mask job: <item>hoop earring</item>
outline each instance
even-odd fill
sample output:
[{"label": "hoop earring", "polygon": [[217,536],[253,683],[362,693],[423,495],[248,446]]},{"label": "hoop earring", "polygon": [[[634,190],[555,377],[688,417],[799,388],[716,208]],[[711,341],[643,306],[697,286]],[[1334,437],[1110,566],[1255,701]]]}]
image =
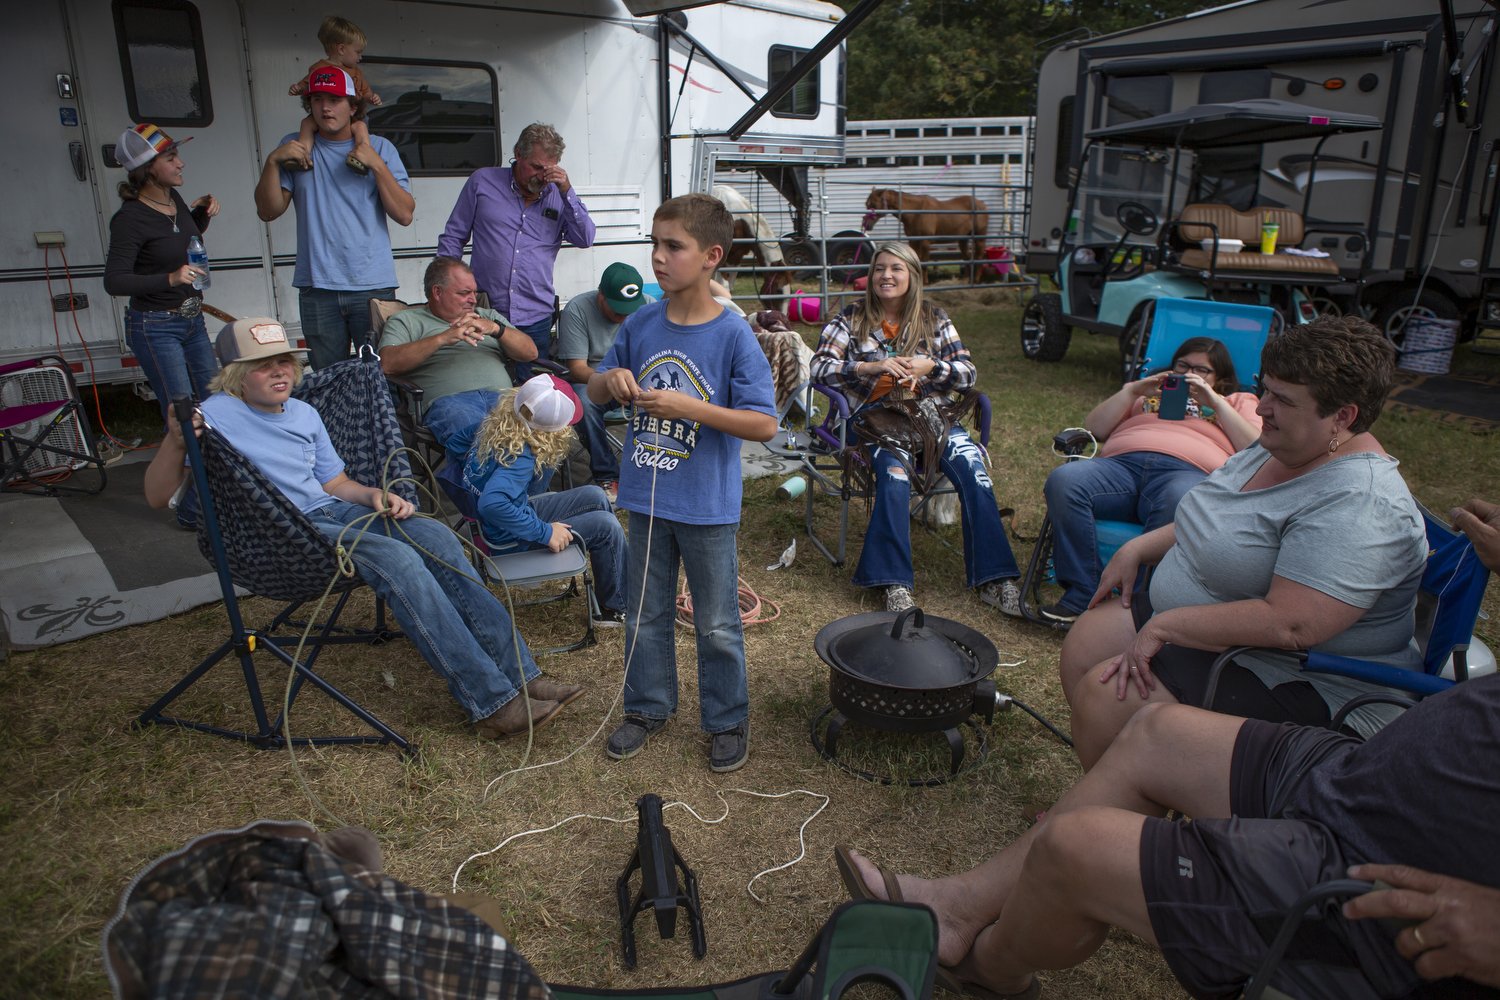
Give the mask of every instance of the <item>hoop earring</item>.
[{"label": "hoop earring", "polygon": [[1336,434],[1330,441],[1328,447],[1328,454],[1335,454],[1341,444]]}]

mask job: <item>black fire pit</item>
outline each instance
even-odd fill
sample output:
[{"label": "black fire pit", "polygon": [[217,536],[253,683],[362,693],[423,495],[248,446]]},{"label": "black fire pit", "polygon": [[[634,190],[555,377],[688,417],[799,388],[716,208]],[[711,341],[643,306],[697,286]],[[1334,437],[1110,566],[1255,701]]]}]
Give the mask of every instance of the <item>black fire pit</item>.
[{"label": "black fire pit", "polygon": [[966,752],[962,728],[966,723],[978,736],[977,760],[987,753],[984,735],[970,719],[977,714],[991,722],[996,702],[994,682],[988,678],[998,665],[998,650],[988,638],[957,621],[926,615],[917,607],[898,613],[875,612],[845,617],[822,627],[815,640],[816,653],[830,668],[830,705],[812,723],[811,741],[822,756],[860,777],[889,783],[892,779],[856,770],[838,760],[837,743],[844,726],[850,722],[880,731],[906,733],[943,732],[950,747],[950,773],[945,777],[907,782],[911,784],[938,784],[960,772]]}]

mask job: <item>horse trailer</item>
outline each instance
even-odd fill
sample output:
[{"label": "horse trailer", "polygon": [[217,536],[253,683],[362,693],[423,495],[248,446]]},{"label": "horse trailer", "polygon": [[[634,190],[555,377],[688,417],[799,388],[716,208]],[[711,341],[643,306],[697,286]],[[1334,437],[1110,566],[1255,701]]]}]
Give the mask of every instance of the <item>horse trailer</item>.
[{"label": "horse trailer", "polygon": [[[1197,158],[1187,178],[1191,202],[1224,204],[1234,209],[1281,208],[1303,212],[1310,234],[1321,224],[1359,229],[1371,237],[1324,234],[1315,243],[1334,258],[1347,281],[1335,287],[1324,307],[1361,310],[1394,336],[1413,312],[1471,321],[1479,305],[1483,277],[1496,269],[1500,112],[1496,58],[1497,8],[1487,0],[1243,0],[1224,6],[1096,38],[1071,41],[1047,54],[1039,71],[1028,260],[1032,273],[1055,273],[1064,233],[1079,229],[1119,232],[1109,198],[1084,198],[1071,217],[1066,206],[1088,132],[1202,105],[1267,97],[1380,119],[1380,131],[1219,150]],[[1119,181],[1131,180],[1139,200],[1159,213],[1170,181],[1167,164],[1122,154],[1110,169]],[[1316,163],[1316,192],[1307,187],[1312,164]]]},{"label": "horse trailer", "polygon": [[[556,265],[556,285],[563,298],[595,287],[602,269],[616,259],[649,269],[648,225],[657,204],[675,194],[708,188],[715,166],[772,162],[789,169],[843,161],[844,35],[858,18],[819,0],[739,0],[696,6],[676,0],[372,0],[349,11],[370,39],[362,70],[384,103],[369,114],[370,129],[396,144],[410,173],[417,211],[410,227],[389,225],[402,298],[422,300],[421,275],[467,175],[479,167],[506,164],[518,132],[532,120],[553,123],[568,142],[562,162],[598,226],[597,243],[590,249],[565,248]],[[139,370],[125,347],[121,302],[105,295],[102,279],[117,185],[126,175],[112,157],[117,135],[137,122],[155,122],[186,145],[184,197],[213,193],[223,207],[205,236],[214,271],[208,303],[234,315],[277,315],[299,334],[292,271],[297,249],[293,211],[268,225],[257,220],[252,194],[264,158],[304,115],[286,88],[323,54],[315,35],[325,9],[279,0],[41,0],[9,11],[0,77],[11,99],[12,140],[0,156],[14,194],[0,262],[0,362],[45,353],[62,353],[84,382],[139,382]]]}]

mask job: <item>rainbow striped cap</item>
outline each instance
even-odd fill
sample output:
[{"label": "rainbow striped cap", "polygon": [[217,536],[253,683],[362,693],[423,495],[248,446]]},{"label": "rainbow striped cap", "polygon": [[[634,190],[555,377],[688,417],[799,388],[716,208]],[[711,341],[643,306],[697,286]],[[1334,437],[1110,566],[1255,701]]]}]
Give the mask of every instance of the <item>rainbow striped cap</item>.
[{"label": "rainbow striped cap", "polygon": [[132,170],[147,163],[156,157],[167,153],[191,140],[191,136],[181,141],[173,140],[169,135],[154,124],[143,123],[121,133],[115,149],[115,159],[125,170]]}]

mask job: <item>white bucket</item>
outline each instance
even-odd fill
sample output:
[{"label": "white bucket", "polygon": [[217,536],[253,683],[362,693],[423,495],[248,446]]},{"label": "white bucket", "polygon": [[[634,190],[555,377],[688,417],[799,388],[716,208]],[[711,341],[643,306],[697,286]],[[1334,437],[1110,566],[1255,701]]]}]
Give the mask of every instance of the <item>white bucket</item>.
[{"label": "white bucket", "polygon": [[1450,370],[1452,354],[1458,337],[1459,321],[1426,317],[1414,316],[1406,322],[1403,346],[1399,357],[1398,368],[1408,371],[1429,374],[1445,374]]}]

